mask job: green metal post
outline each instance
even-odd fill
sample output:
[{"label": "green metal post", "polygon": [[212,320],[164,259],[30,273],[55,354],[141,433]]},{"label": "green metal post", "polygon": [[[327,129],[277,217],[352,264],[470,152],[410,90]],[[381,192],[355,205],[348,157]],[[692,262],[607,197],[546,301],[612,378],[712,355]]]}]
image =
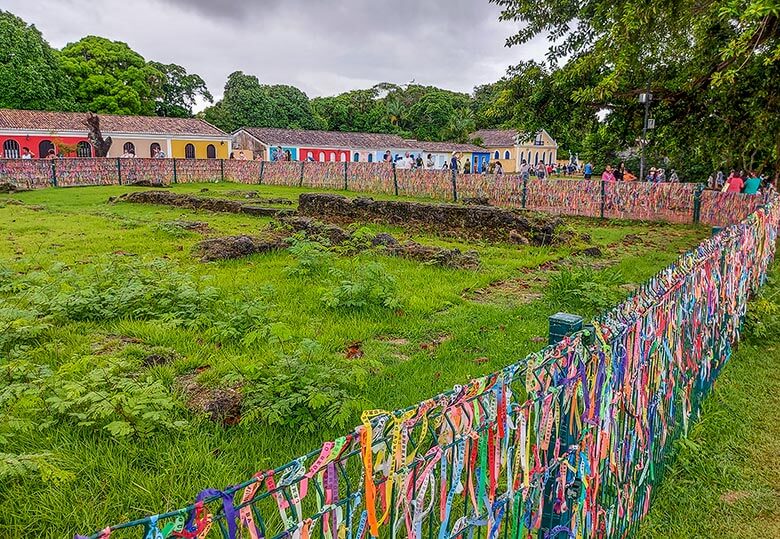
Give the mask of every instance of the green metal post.
[{"label": "green metal post", "polygon": [[265,161],[261,161],[260,166],[259,180],[259,184],[262,185],[264,173],[264,169]]},{"label": "green metal post", "polygon": [[344,191],[348,190],[348,161],[344,161]]},{"label": "green metal post", "polygon": [[176,184],[177,182],[177,162],[176,158],[173,158],[173,183]]},{"label": "green metal post", "polygon": [[601,195],[600,214],[600,218],[604,219],[605,209],[605,199],[606,193],[605,186],[605,182],[602,178],[601,183]]},{"label": "green metal post", "polygon": [[302,187],[304,177],[304,173],[305,161],[301,161],[300,173],[299,182],[299,187]]},{"label": "green metal post", "polygon": [[701,197],[704,186],[703,184],[699,184],[694,192],[693,217],[693,223],[696,224],[700,222],[701,204]]},{"label": "green metal post", "polygon": [[52,160],[51,181],[52,185],[55,187],[57,186],[56,169],[56,160]]},{"label": "green metal post", "polygon": [[391,162],[393,175],[394,188],[395,196],[398,196],[399,192],[397,177],[396,168],[396,164],[393,160],[392,164]]},{"label": "green metal post", "polygon": [[527,179],[528,179],[527,175],[523,175],[522,203],[522,208],[526,208],[527,194]]},{"label": "green metal post", "polygon": [[457,171],[456,169],[452,169],[451,174],[452,187],[453,197],[453,201],[457,202],[458,198],[457,191]]},{"label": "green metal post", "polygon": [[117,157],[119,158],[116,158],[116,164],[117,168],[118,182],[119,185],[122,185],[122,179],[121,162],[121,158]]}]

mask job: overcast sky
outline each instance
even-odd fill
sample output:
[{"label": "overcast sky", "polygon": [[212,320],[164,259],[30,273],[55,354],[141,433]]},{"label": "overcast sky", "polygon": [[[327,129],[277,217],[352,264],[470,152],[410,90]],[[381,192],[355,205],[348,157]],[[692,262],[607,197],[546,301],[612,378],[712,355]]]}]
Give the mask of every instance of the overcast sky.
[{"label": "overcast sky", "polygon": [[401,84],[412,81],[468,92],[476,85],[500,79],[508,66],[529,59],[542,59],[547,45],[542,39],[510,50],[503,45],[515,28],[512,23],[498,22],[499,9],[485,0],[40,0],[3,0],[2,7],[38,27],[52,46],[59,48],[84,36],[95,35],[126,42],[148,60],[179,64],[203,77],[215,98],[220,97],[228,74],[237,70],[256,75],[262,83],[295,85],[312,97],[334,94],[386,81]]}]

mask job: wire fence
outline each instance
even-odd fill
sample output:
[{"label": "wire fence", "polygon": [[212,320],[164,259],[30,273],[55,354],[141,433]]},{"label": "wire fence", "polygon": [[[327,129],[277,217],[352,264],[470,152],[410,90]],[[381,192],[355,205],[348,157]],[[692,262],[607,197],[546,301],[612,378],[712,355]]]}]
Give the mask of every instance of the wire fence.
[{"label": "wire fence", "polygon": [[242,183],[342,190],[430,198],[445,201],[457,201],[464,198],[484,198],[493,205],[567,215],[644,220],[655,220],[678,223],[700,222],[716,226],[723,226],[744,219],[767,200],[765,195],[744,195],[702,190],[701,185],[689,183],[606,182],[599,180],[541,179],[516,175],[463,174],[451,170],[399,169],[389,163],[345,162],[315,162],[170,159],[60,158],[48,160],[0,160],[0,181],[24,189],[79,186],[132,184],[139,181],[164,184],[223,181]]},{"label": "wire fence", "polygon": [[[95,539],[112,537],[298,539],[349,539],[380,538],[439,539],[616,538],[631,535],[648,511],[654,489],[663,476],[663,463],[677,438],[684,436],[737,341],[749,298],[761,286],[775,253],[780,207],[775,196],[745,218],[724,229],[677,259],[615,308],[593,321],[590,327],[494,373],[400,411],[364,411],[361,424],[345,436],[324,443],[320,448],[273,470],[262,470],[239,485],[201,491],[190,506],[109,527],[90,536]],[[613,200],[627,196],[623,189],[613,191]]]}]

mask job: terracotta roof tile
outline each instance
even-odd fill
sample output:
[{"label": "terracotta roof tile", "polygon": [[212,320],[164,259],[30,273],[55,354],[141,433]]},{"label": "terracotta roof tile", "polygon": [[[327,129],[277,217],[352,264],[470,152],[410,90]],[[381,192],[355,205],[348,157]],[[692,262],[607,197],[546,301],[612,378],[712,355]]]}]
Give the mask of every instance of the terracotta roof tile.
[{"label": "terracotta roof tile", "polygon": [[[101,130],[106,134],[119,133],[138,134],[189,135],[223,137],[227,137],[226,133],[202,120],[194,118],[177,118],[99,114],[101,122]],[[0,109],[0,129],[59,131],[77,131],[87,133],[87,128],[83,122],[87,113]]]},{"label": "terracotta roof tile", "polygon": [[480,130],[470,134],[471,139],[477,138],[481,139],[485,147],[511,147],[515,145],[515,140],[519,131],[507,129],[487,129],[485,130]]}]

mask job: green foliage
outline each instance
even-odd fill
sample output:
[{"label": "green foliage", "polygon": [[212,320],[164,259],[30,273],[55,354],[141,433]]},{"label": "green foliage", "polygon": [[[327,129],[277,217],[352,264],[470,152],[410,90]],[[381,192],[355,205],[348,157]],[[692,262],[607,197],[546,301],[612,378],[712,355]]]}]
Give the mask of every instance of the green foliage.
[{"label": "green foliage", "polygon": [[257,77],[238,71],[230,75],[224,89],[223,99],[203,112],[202,117],[207,121],[228,132],[247,126],[252,127],[280,127],[306,129],[318,128],[313,111],[306,94],[291,86],[281,85],[261,85]]},{"label": "green foliage", "polygon": [[333,309],[339,309],[358,310],[371,307],[395,310],[401,307],[396,279],[381,264],[374,262],[360,264],[349,274],[334,268],[329,272],[340,281],[337,285],[325,293],[322,300],[327,307]]},{"label": "green foliage", "polygon": [[162,74],[155,68],[147,64],[144,58],[125,43],[112,41],[98,36],[87,36],[77,42],[66,45],[61,52],[62,67],[74,86],[74,98],[80,107],[95,112],[119,114],[131,114],[152,115],[155,111],[156,88],[162,79]]},{"label": "green foliage", "polygon": [[69,82],[59,63],[58,52],[50,47],[35,26],[29,25],[9,12],[0,10],[0,86],[3,90],[0,94],[0,108],[36,109],[43,110],[71,110],[74,106]]},{"label": "green foliage", "polygon": [[186,69],[176,64],[164,64],[152,61],[147,64],[163,75],[156,89],[158,94],[155,113],[159,116],[174,117],[191,117],[193,108],[196,103],[196,99],[199,95],[209,102],[213,102],[213,97],[208,90],[204,81],[199,75],[187,73]]},{"label": "green foliage", "polygon": [[308,433],[320,431],[323,426],[339,429],[347,428],[354,423],[363,406],[360,396],[367,386],[370,364],[361,366],[355,362],[349,363],[344,360],[332,357],[323,357],[319,346],[315,341],[305,340],[294,354],[282,357],[271,365],[246,376],[242,421],[249,423],[259,420],[267,424],[291,427]]},{"label": "green foliage", "polygon": [[9,354],[18,347],[32,342],[43,334],[50,326],[47,320],[41,318],[40,313],[34,310],[18,309],[0,299],[0,357],[5,354]]},{"label": "green foliage", "polygon": [[746,313],[745,322],[745,334],[751,338],[760,341],[775,339],[780,335],[780,305],[776,300],[778,294],[776,291],[772,294],[764,294],[755,299],[749,306]]},{"label": "green foliage", "polygon": [[288,239],[291,244],[287,251],[295,258],[296,263],[285,268],[285,273],[292,276],[309,276],[321,273],[328,265],[334,256],[327,246],[319,242],[308,240],[301,234],[297,234]]},{"label": "green foliage", "polygon": [[4,482],[23,478],[28,476],[37,474],[42,482],[50,482],[57,483],[70,481],[76,477],[73,473],[62,469],[57,466],[57,462],[52,453],[22,454],[13,454],[0,452],[0,482]]},{"label": "green foliage", "polygon": [[162,383],[148,375],[139,374],[139,364],[124,358],[114,357],[84,356],[53,369],[23,361],[10,362],[0,369],[0,409],[3,419],[0,423],[0,432],[10,432],[33,429],[43,431],[65,423],[77,428],[106,431],[114,438],[150,436],[156,432],[186,428],[186,422],[178,418],[181,406]]},{"label": "green foliage", "polygon": [[211,311],[203,315],[196,320],[195,327],[204,332],[205,337],[211,341],[223,345],[235,343],[245,347],[249,347],[265,341],[272,336],[271,325],[267,305],[257,299],[249,299],[237,300],[220,300]]},{"label": "green foliage", "polygon": [[618,271],[606,271],[596,272],[588,268],[573,270],[565,269],[556,274],[552,275],[545,290],[545,299],[555,307],[575,309],[586,309],[591,313],[597,313],[612,307],[623,297],[620,287],[622,276]]}]

